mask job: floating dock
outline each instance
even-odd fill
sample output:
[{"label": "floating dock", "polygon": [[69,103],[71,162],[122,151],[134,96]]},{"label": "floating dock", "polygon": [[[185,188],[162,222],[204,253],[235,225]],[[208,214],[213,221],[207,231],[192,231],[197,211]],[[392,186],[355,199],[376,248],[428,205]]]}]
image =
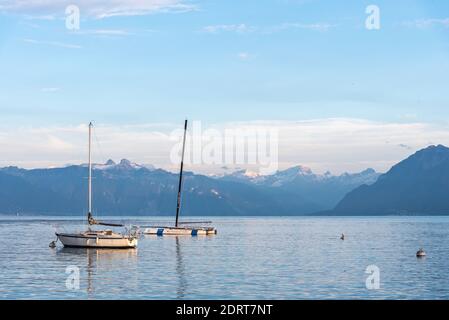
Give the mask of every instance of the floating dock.
[{"label": "floating dock", "polygon": [[154,226],[146,227],[142,230],[144,235],[168,236],[180,236],[178,235],[187,236],[200,236],[217,235],[217,230],[213,227],[174,227]]}]

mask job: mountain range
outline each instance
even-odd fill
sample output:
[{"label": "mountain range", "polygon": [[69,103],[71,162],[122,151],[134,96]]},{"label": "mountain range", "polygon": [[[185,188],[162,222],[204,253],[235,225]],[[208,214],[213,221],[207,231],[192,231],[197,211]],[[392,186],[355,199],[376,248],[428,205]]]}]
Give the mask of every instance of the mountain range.
[{"label": "mountain range", "polygon": [[[361,185],[374,183],[379,175],[371,169],[355,174],[346,174],[335,176],[328,173],[321,175],[315,174],[308,168],[298,166],[267,176],[258,176],[245,171],[239,171],[222,176],[208,176],[186,172],[183,187],[183,202],[182,213],[186,215],[243,215],[305,215],[318,211],[332,209],[348,192]],[[174,215],[176,204],[178,175],[150,166],[139,165],[125,159],[117,163],[111,160],[93,166],[93,192],[94,214],[107,215],[136,215],[141,216]],[[87,169],[86,165],[72,165],[61,168],[39,169],[28,170],[15,167],[0,168],[0,214],[15,214],[19,212],[23,214],[72,215],[85,214],[87,205]]]},{"label": "mountain range", "polygon": [[[263,176],[242,170],[220,176],[208,176],[185,172],[182,214],[208,216],[220,215],[235,216],[247,216],[338,215],[449,215],[449,148],[439,145],[421,150],[394,166],[384,175],[370,169],[354,174],[333,175],[328,172],[324,174],[315,174],[309,168],[298,166],[279,171],[271,175]],[[133,163],[125,159],[117,163],[110,160],[104,164],[95,164],[93,172],[93,188],[94,215],[133,215],[138,216],[175,215],[178,175],[164,170]],[[71,165],[61,168],[39,169],[28,170],[15,167],[0,168],[0,214],[13,214],[81,215],[86,213],[87,201],[87,165]]]},{"label": "mountain range", "polygon": [[449,148],[442,145],[428,147],[417,152],[405,160],[392,167],[386,174],[380,176],[373,185],[362,185],[347,194],[333,210],[320,213],[327,215],[449,215]]}]

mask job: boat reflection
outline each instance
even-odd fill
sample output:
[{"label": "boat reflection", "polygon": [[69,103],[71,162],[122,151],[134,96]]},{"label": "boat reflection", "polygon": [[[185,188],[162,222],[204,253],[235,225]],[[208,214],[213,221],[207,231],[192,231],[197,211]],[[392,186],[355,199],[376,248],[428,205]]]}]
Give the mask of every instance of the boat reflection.
[{"label": "boat reflection", "polygon": [[[138,284],[136,272],[128,272],[129,270],[137,267],[137,249],[106,249],[84,248],[69,248],[63,247],[56,251],[57,258],[66,261],[70,265],[79,266],[82,275],[84,265],[86,266],[85,271],[87,275],[87,283],[86,290],[88,297],[95,292],[95,279],[98,279],[99,286],[107,286],[111,284],[112,278],[115,279],[115,285],[117,285],[117,280],[121,279],[126,282],[126,287],[132,287],[137,288]],[[124,272],[128,275],[125,280],[123,277],[104,277],[105,273],[111,275],[115,273],[120,274]],[[130,274],[135,275],[134,277],[129,277]]]},{"label": "boat reflection", "polygon": [[[192,279],[189,270],[189,257],[192,247],[196,247],[204,241],[211,241],[204,238],[174,236],[156,238],[150,237],[142,242],[143,246],[139,249],[106,249],[84,248],[60,248],[54,251],[57,260],[64,266],[79,266],[81,278],[80,285],[81,289],[88,298],[109,298],[112,293],[119,294],[121,298],[133,298],[135,293],[147,286],[149,296],[158,296],[162,293],[156,292],[146,285],[156,280],[151,278],[155,273],[160,272],[161,265],[151,259],[152,255],[166,252],[164,257],[159,256],[157,260],[163,260],[162,268],[166,268],[167,272],[172,275],[173,285],[170,292],[166,292],[162,295],[178,299],[188,299],[191,294]],[[148,259],[142,259],[142,255]]]},{"label": "boat reflection", "polygon": [[184,299],[186,295],[186,289],[188,286],[187,279],[185,273],[185,267],[183,259],[182,250],[182,246],[180,242],[180,240],[178,236],[176,236],[176,272],[178,276],[179,285],[177,291],[177,299]]}]

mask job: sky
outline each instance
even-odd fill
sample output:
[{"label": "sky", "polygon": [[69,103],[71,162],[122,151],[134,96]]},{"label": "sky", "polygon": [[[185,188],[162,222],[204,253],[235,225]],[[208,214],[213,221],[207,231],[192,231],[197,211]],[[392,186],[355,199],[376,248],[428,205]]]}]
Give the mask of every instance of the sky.
[{"label": "sky", "polygon": [[[22,1],[0,0],[0,166],[15,165],[28,168],[47,167],[83,162],[85,158],[87,124],[91,120],[95,121],[98,146],[93,154],[96,162],[124,158],[168,169],[177,167],[168,157],[175,140],[169,138],[171,131],[181,126],[184,118],[201,122],[203,128],[221,128],[254,125],[279,129],[279,169],[299,164],[311,167],[316,172],[355,172],[370,167],[385,172],[395,163],[429,144],[449,144],[449,2],[444,0],[350,1],[312,0],[102,0],[64,1],[34,0]],[[66,23],[66,6],[77,5],[80,11],[79,29],[68,29]],[[379,7],[380,29],[366,29],[367,9],[370,4]],[[198,171],[212,173],[221,170],[224,166],[212,166],[202,163],[191,167]],[[225,166],[235,170],[246,165]]]}]

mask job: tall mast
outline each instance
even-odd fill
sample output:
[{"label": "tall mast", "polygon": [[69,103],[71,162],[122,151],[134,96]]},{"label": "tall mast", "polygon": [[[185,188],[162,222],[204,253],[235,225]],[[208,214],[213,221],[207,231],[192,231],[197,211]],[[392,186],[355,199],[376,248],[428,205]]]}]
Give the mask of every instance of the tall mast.
[{"label": "tall mast", "polygon": [[184,131],[183,141],[182,154],[180,170],[179,181],[178,192],[177,201],[176,218],[175,227],[178,227],[178,222],[179,214],[181,203],[182,182],[183,172],[183,167],[185,151],[186,137],[187,127],[188,121],[186,118],[185,122]]},{"label": "tall mast", "polygon": [[88,179],[88,221],[90,222],[92,218],[92,169],[91,148],[92,129],[93,125],[91,121],[89,124],[89,143],[88,164],[88,168],[89,172]]}]

